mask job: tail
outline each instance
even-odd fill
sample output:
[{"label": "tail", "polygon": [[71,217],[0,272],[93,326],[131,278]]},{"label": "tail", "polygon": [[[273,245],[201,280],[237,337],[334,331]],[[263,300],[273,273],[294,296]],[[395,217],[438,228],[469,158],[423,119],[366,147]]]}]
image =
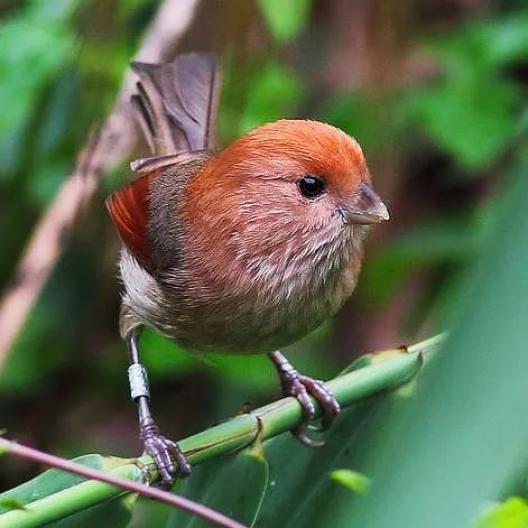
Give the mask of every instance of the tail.
[{"label": "tail", "polygon": [[138,93],[132,96],[132,103],[146,139],[154,156],[163,156],[186,152],[205,150],[213,150],[216,146],[215,133],[221,81],[217,57],[211,53],[190,53],[176,57],[173,62],[161,64],[133,63],[132,68],[141,80],[137,83]]}]

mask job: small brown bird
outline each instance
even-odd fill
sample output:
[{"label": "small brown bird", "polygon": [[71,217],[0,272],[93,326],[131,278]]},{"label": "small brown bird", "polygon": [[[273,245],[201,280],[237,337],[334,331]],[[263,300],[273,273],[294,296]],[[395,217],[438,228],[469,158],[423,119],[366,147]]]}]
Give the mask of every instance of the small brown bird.
[{"label": "small brown bird", "polygon": [[281,120],[258,127],[218,153],[214,137],[220,86],[216,57],[212,54],[193,53],[177,57],[173,63],[157,65],[135,63],[133,67],[140,79],[133,101],[144,132],[156,157],[141,159],[131,165],[139,177],[110,197],[106,204],[123,243],[119,265],[124,286],[120,330],[128,346],[130,358],[129,376],[132,398],[139,404],[140,434],[146,451],[154,457],[164,482],[170,483],[177,472],[187,474],[191,468],[175,443],[161,436],[149,410],[149,394],[146,373],[139,360],[138,334],[145,324],[190,350],[248,354],[267,353],[278,370],[284,394],[296,397],[304,410],[304,423],[293,433],[306,444],[315,445],[306,435],[306,428],[315,411],[310,394],[322,405],[326,428],[339,411],[338,403],[321,382],[299,374],[278,350],[296,341],[338,311],[355,287],[363,255],[362,245],[369,225],[389,219],[388,210],[372,188],[370,175],[360,145],[342,131],[321,122],[304,120]]}]

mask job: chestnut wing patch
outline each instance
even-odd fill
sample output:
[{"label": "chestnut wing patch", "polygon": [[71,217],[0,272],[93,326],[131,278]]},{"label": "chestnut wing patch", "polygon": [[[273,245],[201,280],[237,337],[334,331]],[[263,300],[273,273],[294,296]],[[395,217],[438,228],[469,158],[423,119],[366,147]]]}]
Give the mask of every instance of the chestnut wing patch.
[{"label": "chestnut wing patch", "polygon": [[117,229],[123,242],[143,266],[149,271],[153,270],[152,250],[148,238],[147,224],[148,220],[149,194],[151,181],[158,173],[152,172],[140,177],[112,194],[106,201],[106,205],[114,225]]}]

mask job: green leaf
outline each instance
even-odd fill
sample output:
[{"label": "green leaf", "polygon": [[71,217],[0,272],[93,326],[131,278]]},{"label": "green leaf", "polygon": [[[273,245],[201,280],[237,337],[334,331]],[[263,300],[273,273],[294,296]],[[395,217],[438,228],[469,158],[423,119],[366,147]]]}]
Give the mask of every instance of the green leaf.
[{"label": "green leaf", "polygon": [[271,60],[261,64],[256,64],[251,76],[248,88],[248,96],[243,119],[241,120],[239,134],[244,133],[264,123],[285,117],[291,113],[291,109],[301,96],[303,92],[303,87],[299,78],[290,70],[278,62]]},{"label": "green leaf", "polygon": [[[359,286],[358,293],[367,298],[370,304],[377,304],[387,301],[401,284],[409,275],[417,270],[443,264],[464,264],[471,257],[477,254],[477,250],[482,248],[481,238],[476,232],[477,228],[476,221],[469,225],[467,218],[458,218],[451,217],[434,219],[411,228],[388,244],[379,254],[372,256],[366,264]],[[478,229],[482,226],[484,219],[479,215]]]},{"label": "green leaf", "polygon": [[[83,481],[83,477],[54,469],[50,469],[31,480],[11,490],[0,494],[0,499],[7,497],[21,502],[27,504],[41,499],[59,491],[75,485]],[[85,455],[74,459],[74,462],[95,469],[102,469],[105,464],[105,458],[100,455]],[[0,513],[4,512],[0,506]]]},{"label": "green leaf", "polygon": [[373,94],[366,90],[358,90],[331,98],[326,102],[319,118],[345,131],[351,136],[357,139],[364,151],[371,156],[376,153],[387,149],[388,145],[395,144],[401,146],[401,132],[408,119],[409,110],[399,99],[391,95]]},{"label": "green leaf", "polygon": [[522,61],[528,59],[528,11],[524,10],[503,19],[480,21],[467,24],[462,28],[431,39],[431,51],[439,58],[445,73],[443,80],[409,95],[409,109],[431,137],[465,169],[475,170],[484,168],[497,160],[510,144],[518,131],[520,110],[522,106],[520,86],[504,75],[504,69],[515,61]]},{"label": "green leaf", "polygon": [[[31,480],[17,487],[0,494],[0,527],[4,526],[5,517],[1,514],[9,515],[17,505],[21,505],[20,509],[28,510],[24,519],[28,522],[27,526],[37,526],[31,520],[38,515],[33,505],[43,499],[51,497],[65,490],[73,489],[85,480],[83,477],[55,469],[51,469]],[[126,526],[130,520],[132,508],[137,498],[133,493],[113,501],[108,501],[71,515],[67,504],[62,504],[64,518],[48,525],[56,528],[86,528],[94,526],[101,528],[117,528]],[[109,471],[121,466],[130,465],[130,460],[96,455],[86,455],[73,460],[77,463],[92,468],[105,471]],[[61,517],[61,499],[57,496],[57,504],[53,507],[56,511],[53,515],[53,519]]]},{"label": "green leaf", "polygon": [[[193,500],[223,513],[234,519],[249,526],[253,526],[259,512],[268,482],[268,466],[263,456],[259,443],[254,446],[231,456],[206,463],[196,468],[179,493]],[[174,510],[169,519],[167,528],[197,528],[210,526],[205,521],[178,510]]]},{"label": "green leaf", "polygon": [[427,89],[412,95],[410,104],[411,110],[431,137],[457,161],[464,169],[477,170],[487,166],[497,159],[512,140],[517,126],[517,105],[519,101],[519,91],[513,83],[494,78],[488,71],[482,74],[469,77],[447,79],[445,83]]},{"label": "green leaf", "polygon": [[509,190],[507,205],[502,211],[494,235],[461,294],[460,318],[441,351],[426,366],[411,397],[402,400],[377,435],[372,435],[369,443],[372,460],[362,472],[372,477],[373,485],[360,508],[355,509],[351,503],[343,501],[337,507],[336,527],[354,526],[382,528],[394,527],[419,528],[438,528],[465,526],[476,519],[487,502],[500,500],[506,489],[519,494],[523,489],[513,489],[518,474],[527,472],[528,422],[523,419],[528,403],[528,386],[525,374],[528,369],[526,346],[528,342],[528,247],[526,240],[528,221],[525,204],[528,199],[527,158],[525,151],[523,163],[519,163],[517,177]]},{"label": "green leaf", "polygon": [[484,70],[496,69],[528,56],[528,43],[526,36],[528,29],[528,10],[518,10],[515,14],[493,19],[487,19],[468,22],[461,28],[436,37],[431,40],[433,50],[444,59],[446,65],[451,73],[457,72],[462,75],[464,71],[477,69]]},{"label": "green leaf", "polygon": [[124,14],[129,14],[134,13],[139,10],[150,4],[150,0],[119,0],[119,5],[120,11]]},{"label": "green leaf", "polygon": [[331,474],[331,478],[348,489],[360,495],[366,495],[371,485],[371,479],[360,473],[355,471],[344,469],[334,470]]},{"label": "green leaf", "polygon": [[277,40],[282,42],[291,40],[297,37],[306,26],[308,21],[311,9],[311,0],[259,0],[259,7],[270,31]]},{"label": "green leaf", "polygon": [[127,494],[122,497],[93,506],[87,509],[68,516],[61,520],[47,525],[53,528],[124,528],[129,525],[137,499],[137,494]]},{"label": "green leaf", "polygon": [[528,505],[525,500],[519,497],[511,497],[501,504],[495,505],[491,508],[475,523],[474,528],[525,528],[528,524]]},{"label": "green leaf", "polygon": [[21,510],[25,510],[26,508],[25,504],[21,501],[13,498],[9,496],[0,497],[0,508],[4,509],[8,511],[16,509]]},{"label": "green leaf", "polygon": [[346,469],[351,471],[364,473],[365,459],[360,454],[371,431],[383,426],[384,416],[398,395],[380,395],[345,409],[331,429],[323,437],[326,442],[325,446],[319,449],[313,449],[302,446],[290,433],[283,434],[264,443],[265,454],[270,467],[270,476],[268,490],[256,526],[263,528],[271,526],[300,526],[304,528],[334,526],[333,511],[334,504],[340,498],[355,506],[363,498],[359,495],[351,494],[349,490],[328,476],[334,471]]},{"label": "green leaf", "polygon": [[[32,393],[58,364],[66,352],[61,349],[61,342],[57,338],[46,342],[46,337],[53,324],[55,309],[57,305],[56,299],[51,299],[44,296],[29,316],[24,331],[15,344],[0,375],[0,390],[16,392],[22,394]],[[44,356],[38,354],[43,350],[34,344],[46,343],[50,343]],[[39,357],[39,369],[31,368]]]},{"label": "green leaf", "polygon": [[178,346],[172,341],[148,329],[142,332],[141,341],[142,359],[148,367],[149,374],[154,379],[174,379],[175,376],[183,376],[202,366],[203,364],[199,357],[184,350]]},{"label": "green leaf", "polygon": [[250,386],[254,389],[266,390],[276,386],[277,379],[272,365],[266,355],[233,355],[207,354],[205,358],[211,366],[215,368],[214,373],[220,376],[229,382],[241,384]]},{"label": "green leaf", "polygon": [[77,48],[74,35],[69,26],[69,19],[80,0],[64,0],[56,2],[45,2],[41,0],[33,0],[26,9],[6,20],[0,27],[0,49],[9,49],[10,53],[0,54],[0,100],[6,102],[0,115],[0,137],[22,124],[27,119],[36,103],[39,92],[46,83],[72,60]]}]

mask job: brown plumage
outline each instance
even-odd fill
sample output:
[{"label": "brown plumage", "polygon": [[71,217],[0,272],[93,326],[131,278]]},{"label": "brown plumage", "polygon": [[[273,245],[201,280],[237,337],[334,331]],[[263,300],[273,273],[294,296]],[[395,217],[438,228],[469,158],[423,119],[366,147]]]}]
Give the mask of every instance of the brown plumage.
[{"label": "brown plumage", "polygon": [[[266,352],[289,344],[317,326],[340,307],[355,285],[362,255],[361,244],[366,226],[347,221],[347,211],[361,215],[361,207],[379,207],[379,203],[363,204],[370,178],[360,146],[340,130],[316,121],[283,120],[259,127],[216,155],[202,152],[171,157],[150,171],[148,164],[141,165],[142,176],[111,197],[108,203],[109,210],[127,248],[122,261],[122,272],[128,294],[125,298],[128,323],[135,327],[142,323],[150,325],[189,348],[205,351]],[[325,192],[315,199],[304,198],[297,183],[305,175],[316,175],[324,182]],[[129,328],[125,325],[122,332],[127,335]]]},{"label": "brown plumage", "polygon": [[141,81],[134,101],[144,130],[156,157],[138,161],[134,166],[140,177],[110,197],[106,205],[124,244],[119,265],[125,289],[120,331],[125,338],[146,324],[192,350],[238,353],[268,353],[292,343],[335,313],[355,288],[363,254],[362,245],[368,225],[388,218],[387,210],[371,187],[371,179],[360,145],[342,131],[321,122],[301,120],[281,120],[258,127],[220,152],[214,150],[214,126],[219,94],[219,78],[214,57],[207,54],[189,54],[168,65],[135,65]]}]

